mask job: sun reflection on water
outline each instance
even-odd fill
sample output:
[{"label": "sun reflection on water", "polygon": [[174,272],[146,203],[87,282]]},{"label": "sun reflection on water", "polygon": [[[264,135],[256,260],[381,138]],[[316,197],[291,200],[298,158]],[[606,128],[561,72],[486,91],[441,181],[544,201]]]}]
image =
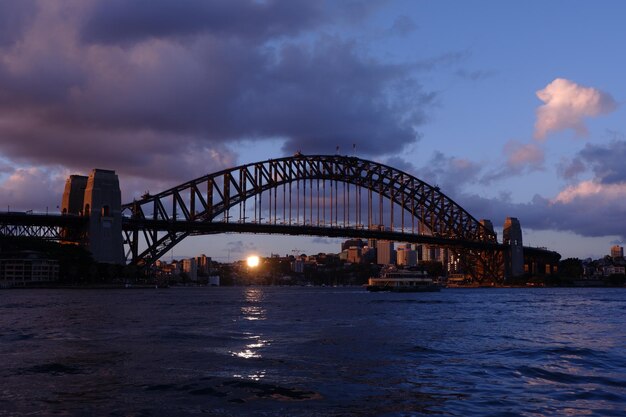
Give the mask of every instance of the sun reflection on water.
[{"label": "sun reflection on water", "polygon": [[[255,321],[256,320],[266,320],[266,310],[262,306],[258,305],[245,305],[241,307],[241,312],[245,320]],[[247,304],[255,304],[259,303],[263,300],[264,294],[263,290],[259,288],[250,288],[246,290],[244,296]]]}]

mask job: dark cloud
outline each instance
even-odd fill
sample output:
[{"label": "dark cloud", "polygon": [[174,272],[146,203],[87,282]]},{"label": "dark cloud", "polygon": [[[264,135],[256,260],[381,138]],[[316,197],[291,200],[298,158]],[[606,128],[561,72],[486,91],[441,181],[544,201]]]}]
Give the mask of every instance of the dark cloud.
[{"label": "dark cloud", "polygon": [[257,38],[263,40],[277,36],[290,36],[311,27],[323,17],[322,3],[303,0],[278,1],[232,0],[227,1],[215,0],[185,0],[181,1],[163,0],[108,0],[97,3],[81,28],[82,39],[88,42],[101,43],[122,43],[135,42],[151,38],[159,38],[192,35],[202,33],[208,33],[214,36]]},{"label": "dark cloud", "polygon": [[606,184],[612,184],[626,182],[626,140],[614,140],[609,143],[600,145],[588,144],[578,153],[578,159],[590,168],[594,174],[597,181]]},{"label": "dark cloud", "polygon": [[245,253],[258,250],[255,244],[251,242],[245,242],[242,240],[238,240],[236,241],[231,241],[227,243],[227,248],[223,250],[226,251],[230,254],[230,253],[239,254]]},{"label": "dark cloud", "polygon": [[310,239],[311,242],[317,244],[322,244],[333,245],[337,244],[338,239],[327,238],[323,237],[315,237]]},{"label": "dark cloud", "polygon": [[[411,163],[396,157],[386,159],[386,163],[413,175],[430,184],[439,186],[442,192],[461,206],[477,219],[490,219],[497,226],[502,226],[506,217],[517,217],[525,228],[539,230],[569,231],[584,236],[592,237],[612,235],[619,235],[626,240],[626,225],[623,221],[626,210],[626,182],[607,184],[591,181],[579,183],[566,188],[553,199],[535,195],[531,201],[524,203],[513,202],[509,192],[505,192],[495,197],[485,197],[468,190],[468,186],[481,184],[484,178],[484,166],[478,163],[448,156],[436,151],[430,160],[422,167],[416,167]],[[618,144],[611,144],[606,147],[600,146],[603,152],[581,152],[581,154],[598,156],[598,165],[603,161],[598,155],[610,148],[620,156]],[[598,146],[588,147],[594,150]]]},{"label": "dark cloud", "polygon": [[577,157],[570,160],[563,160],[558,164],[557,168],[557,172],[559,176],[567,180],[575,179],[581,174],[587,170],[586,166],[580,158]]},{"label": "dark cloud", "polygon": [[36,0],[22,0],[18,1],[10,0],[0,0],[0,47],[5,47],[13,44],[22,37],[26,28],[27,24],[31,22],[36,10]]},{"label": "dark cloud", "polygon": [[469,213],[478,218],[487,218],[493,221],[494,225],[502,225],[506,217],[517,217],[524,228],[540,230],[570,231],[582,236],[593,237],[612,235],[619,235],[626,240],[626,226],[623,221],[624,215],[624,207],[617,207],[613,201],[607,201],[597,196],[583,197],[570,202],[553,201],[537,195],[528,203],[513,203],[507,199],[482,197],[475,194],[461,194],[456,196],[455,201],[465,208]]},{"label": "dark cloud", "polygon": [[[450,197],[457,195],[467,184],[475,183],[482,168],[479,164],[466,159],[447,156],[440,152],[435,152],[427,164],[424,166],[413,170],[418,178],[433,186],[438,186],[444,193]],[[395,163],[400,161],[393,161]]]},{"label": "dark cloud", "polygon": [[[229,146],[241,140],[284,140],[284,152],[333,153],[336,146],[349,150],[355,142],[362,155],[392,154],[419,140],[418,132],[437,96],[423,89],[415,75],[459,59],[452,54],[417,63],[391,64],[373,58],[355,41],[312,31],[334,24],[328,16],[347,21],[347,6],[304,1],[243,1],[224,2],[202,1],[115,1],[67,2],[62,7],[41,0],[33,17],[22,24],[23,45],[0,50],[0,103],[0,152],[9,159],[37,165],[84,168],[96,166],[117,169],[122,173],[153,179],[177,179],[185,175],[197,176],[236,159]],[[200,165],[203,153],[222,154],[209,159],[203,172],[193,175],[190,171]],[[364,4],[357,15],[366,16],[373,6]]]}]

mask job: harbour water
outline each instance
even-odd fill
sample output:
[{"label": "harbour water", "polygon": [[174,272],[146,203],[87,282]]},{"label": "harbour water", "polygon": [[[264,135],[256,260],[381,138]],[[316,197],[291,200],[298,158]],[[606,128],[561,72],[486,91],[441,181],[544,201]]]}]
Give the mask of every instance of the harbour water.
[{"label": "harbour water", "polygon": [[236,288],[186,288],[123,290],[4,290],[0,294],[0,416],[94,415],[99,416],[416,416],[433,414],[447,416],[554,416],[559,415],[626,416],[626,288],[449,289],[436,293],[369,293],[360,288],[308,288],[240,287]]}]

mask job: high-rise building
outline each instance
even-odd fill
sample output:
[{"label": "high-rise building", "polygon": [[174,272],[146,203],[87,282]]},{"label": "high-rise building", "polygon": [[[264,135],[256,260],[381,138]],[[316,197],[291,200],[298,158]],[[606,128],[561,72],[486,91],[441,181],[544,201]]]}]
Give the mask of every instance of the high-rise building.
[{"label": "high-rise building", "polygon": [[618,245],[615,245],[611,247],[611,257],[614,259],[619,258],[623,258],[624,256],[623,247]]},{"label": "high-rise building", "polygon": [[196,260],[195,258],[191,258],[189,259],[183,259],[182,264],[182,271],[188,274],[189,279],[192,281],[197,281],[198,275],[198,269],[197,265]]},{"label": "high-rise building", "polygon": [[396,252],[394,249],[394,245],[392,241],[378,240],[377,243],[377,264],[382,265],[392,265],[396,263]]},{"label": "high-rise building", "polygon": [[396,252],[397,264],[403,266],[417,266],[418,261],[417,256],[417,252],[411,248],[411,244],[405,244],[397,248]]},{"label": "high-rise building", "polygon": [[205,276],[206,276],[210,275],[211,269],[211,257],[207,257],[204,253],[200,256],[195,258],[197,266],[198,275]]}]

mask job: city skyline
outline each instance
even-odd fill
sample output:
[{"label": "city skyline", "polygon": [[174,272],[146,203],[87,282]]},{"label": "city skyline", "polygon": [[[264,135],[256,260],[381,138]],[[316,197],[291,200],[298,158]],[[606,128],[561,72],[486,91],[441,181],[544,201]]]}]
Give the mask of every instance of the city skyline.
[{"label": "city skyline", "polygon": [[[626,31],[619,19],[626,6],[619,2],[532,2],[520,5],[489,1],[471,3],[410,1],[333,3],[298,1],[169,2],[153,1],[148,14],[145,1],[30,1],[0,4],[0,199],[13,209],[42,211],[60,205],[65,176],[97,168],[114,169],[119,174],[123,203],[148,192],[157,192],[226,167],[292,154],[352,154],[402,169],[439,188],[477,218],[491,219],[501,240],[505,217],[519,218],[525,245],[549,247],[566,257],[597,258],[608,254],[611,246],[625,242],[626,144],[623,99],[626,95],[620,71],[626,60],[618,49]],[[181,257],[205,253],[217,260],[247,256],[251,252],[285,254],[298,247],[305,253],[334,252],[340,239],[225,235],[218,238],[189,238],[174,250]]]}]

